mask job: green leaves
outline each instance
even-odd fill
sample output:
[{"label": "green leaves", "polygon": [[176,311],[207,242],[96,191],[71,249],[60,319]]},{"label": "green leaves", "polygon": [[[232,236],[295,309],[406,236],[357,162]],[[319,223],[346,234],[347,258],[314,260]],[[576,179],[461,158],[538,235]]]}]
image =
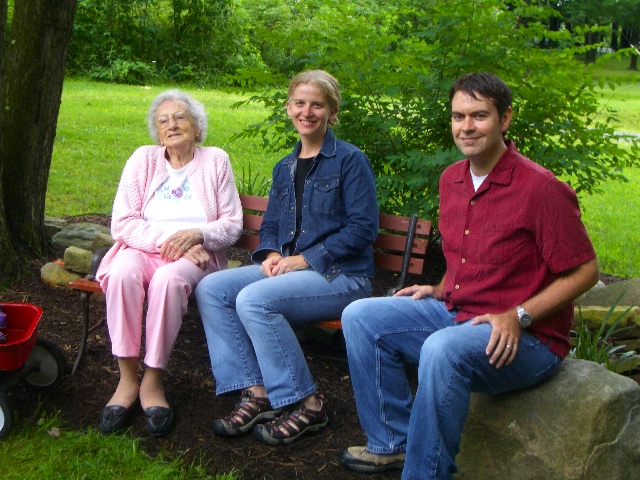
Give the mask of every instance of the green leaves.
[{"label": "green leaves", "polygon": [[576,340],[576,346],[570,351],[569,356],[573,358],[587,360],[596,362],[610,370],[616,372],[619,366],[627,360],[637,356],[636,351],[621,352],[625,347],[622,345],[615,345],[611,340],[613,334],[625,330],[626,328],[617,329],[619,324],[635,306],[630,306],[616,317],[612,318],[616,307],[624,295],[623,292],[615,301],[605,316],[597,332],[593,333],[588,327],[582,317],[582,310],[579,308],[579,324],[577,330],[572,332]]},{"label": "green leaves", "polygon": [[[443,169],[461,156],[454,147],[450,131],[448,90],[456,78],[469,71],[491,71],[502,77],[511,87],[514,95],[514,120],[507,136],[513,139],[521,152],[570,182],[578,192],[594,192],[605,179],[622,178],[621,167],[634,163],[640,156],[640,146],[637,139],[630,138],[624,143],[619,142],[615,132],[615,112],[599,107],[600,93],[588,67],[575,58],[598,45],[583,46],[585,31],[601,31],[603,27],[584,27],[572,33],[567,29],[551,30],[548,26],[559,14],[542,2],[518,0],[431,0],[424,2],[401,0],[385,5],[384,12],[366,0],[350,2],[327,0],[319,4],[312,1],[313,11],[308,17],[301,9],[296,22],[276,22],[261,41],[287,47],[286,62],[269,63],[271,70],[289,76],[304,68],[324,68],[340,79],[343,95],[340,122],[335,128],[338,136],[360,147],[370,158],[376,172],[381,210],[405,215],[413,211],[437,215],[437,181]],[[253,99],[271,107],[273,114],[261,124],[250,127],[252,134],[260,134],[268,147],[276,149],[292,141],[282,103],[275,102],[273,90]],[[258,73],[265,78],[263,67]]]}]

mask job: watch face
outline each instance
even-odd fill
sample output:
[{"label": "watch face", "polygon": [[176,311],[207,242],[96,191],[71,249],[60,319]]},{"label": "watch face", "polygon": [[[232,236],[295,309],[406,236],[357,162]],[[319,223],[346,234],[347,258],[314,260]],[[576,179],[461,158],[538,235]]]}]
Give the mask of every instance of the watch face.
[{"label": "watch face", "polygon": [[516,309],[518,316],[518,321],[521,327],[525,328],[529,326],[532,321],[532,317],[523,307],[519,306]]},{"label": "watch face", "polygon": [[531,324],[532,320],[531,316],[525,313],[519,320],[519,324],[523,327],[527,327]]}]

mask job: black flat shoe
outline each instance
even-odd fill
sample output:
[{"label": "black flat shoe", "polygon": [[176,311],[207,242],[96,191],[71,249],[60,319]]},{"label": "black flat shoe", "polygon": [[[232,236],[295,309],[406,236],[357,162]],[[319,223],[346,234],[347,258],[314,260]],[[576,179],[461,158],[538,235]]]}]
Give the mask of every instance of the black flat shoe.
[{"label": "black flat shoe", "polygon": [[103,434],[107,435],[118,431],[127,426],[130,417],[137,403],[135,401],[129,408],[118,405],[112,405],[104,407],[101,414],[100,429]]},{"label": "black flat shoe", "polygon": [[166,408],[167,407],[153,406],[155,407],[150,407],[144,410],[146,428],[150,435],[157,437],[165,435],[171,430],[174,420],[174,415],[172,407]]}]

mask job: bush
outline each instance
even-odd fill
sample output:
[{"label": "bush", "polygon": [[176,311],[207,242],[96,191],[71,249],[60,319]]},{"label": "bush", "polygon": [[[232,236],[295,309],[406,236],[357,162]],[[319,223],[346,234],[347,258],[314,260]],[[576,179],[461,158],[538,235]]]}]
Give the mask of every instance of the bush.
[{"label": "bush", "polygon": [[[397,214],[426,213],[436,220],[438,200],[437,182],[444,168],[460,157],[451,137],[448,91],[455,79],[465,72],[492,70],[511,86],[514,96],[514,118],[508,137],[513,139],[521,152],[570,182],[577,191],[594,192],[604,180],[623,178],[621,168],[634,162],[640,153],[639,140],[628,137],[623,147],[614,132],[615,113],[600,109],[598,89],[606,82],[592,80],[590,67],[575,60],[576,55],[596,46],[584,47],[584,33],[600,27],[550,32],[545,25],[554,11],[538,2],[515,0],[479,0],[470,4],[463,0],[398,1],[381,11],[335,0],[327,0],[314,14],[312,28],[304,21],[270,31],[272,43],[290,46],[291,64],[304,68],[322,68],[334,74],[341,82],[343,94],[340,122],[335,128],[337,136],[360,147],[372,161],[376,173],[381,210]],[[249,127],[241,136],[261,136],[266,147],[276,150],[294,145],[295,135],[283,109],[286,81],[281,81],[279,91],[272,88],[250,99],[271,108],[273,113],[261,123]],[[229,81],[253,89],[272,73],[288,77],[290,72],[261,69],[242,69]],[[558,48],[543,49],[539,46],[547,38]]]}]

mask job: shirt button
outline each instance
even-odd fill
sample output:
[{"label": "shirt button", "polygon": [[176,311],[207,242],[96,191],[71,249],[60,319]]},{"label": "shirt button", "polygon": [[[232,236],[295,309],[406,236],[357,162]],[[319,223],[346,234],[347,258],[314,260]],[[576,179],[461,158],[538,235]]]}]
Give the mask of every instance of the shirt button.
[{"label": "shirt button", "polygon": [[291,211],[294,211],[294,207],[292,205],[290,208]]},{"label": "shirt button", "polygon": [[466,263],[466,259],[464,258],[462,258],[461,261],[461,263],[465,264]]},{"label": "shirt button", "polygon": [[455,285],[455,287],[453,287],[457,290],[461,287],[459,285]]},{"label": "shirt button", "polygon": [[290,235],[294,235],[295,232],[294,231],[290,231]]},{"label": "shirt button", "polygon": [[308,179],[305,183],[308,185],[309,183],[310,185],[310,181]]},{"label": "shirt button", "polygon": [[464,233],[466,235],[470,234],[469,233],[469,230],[465,230]]},{"label": "shirt button", "polygon": [[475,205],[476,202],[473,200],[469,203],[472,205]]}]

